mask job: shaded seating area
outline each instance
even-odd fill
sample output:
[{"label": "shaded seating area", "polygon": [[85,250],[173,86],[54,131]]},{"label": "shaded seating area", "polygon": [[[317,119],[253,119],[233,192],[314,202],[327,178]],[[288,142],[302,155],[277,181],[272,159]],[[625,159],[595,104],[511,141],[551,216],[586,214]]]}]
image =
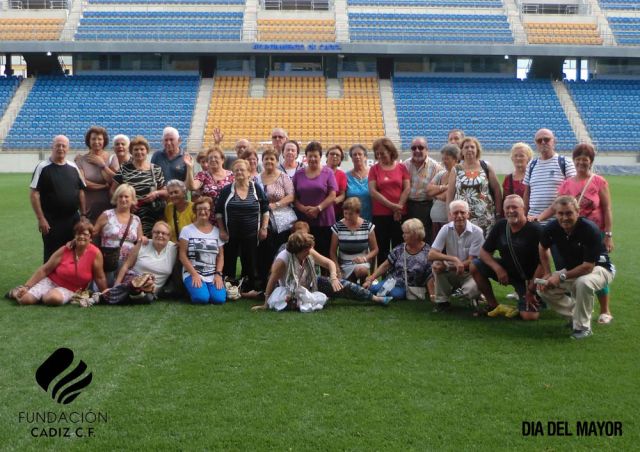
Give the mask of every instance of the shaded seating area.
[{"label": "shaded seating area", "polygon": [[560,22],[546,23],[529,22],[524,24],[529,44],[559,44],[582,45],[603,45],[603,39],[600,34],[595,23],[562,23]]},{"label": "shaded seating area", "polygon": [[257,35],[259,41],[279,41],[298,42],[302,41],[335,42],[335,20],[329,19],[258,19],[257,24]]},{"label": "shaded seating area", "polygon": [[64,19],[46,18],[0,18],[0,40],[5,41],[23,41],[58,40],[64,25]]}]

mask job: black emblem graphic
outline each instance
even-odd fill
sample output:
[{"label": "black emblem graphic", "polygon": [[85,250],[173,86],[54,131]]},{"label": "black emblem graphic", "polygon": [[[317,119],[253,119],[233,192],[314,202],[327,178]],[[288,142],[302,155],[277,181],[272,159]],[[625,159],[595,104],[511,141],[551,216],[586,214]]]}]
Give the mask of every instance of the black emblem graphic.
[{"label": "black emblem graphic", "polygon": [[87,365],[81,360],[76,367],[61,378],[49,391],[51,383],[59,376],[69,368],[73,362],[74,356],[72,350],[65,348],[59,348],[49,356],[37,370],[35,376],[38,383],[46,392],[50,393],[51,397],[59,403],[67,405],[72,402],[92,381],[92,372],[89,373],[81,379],[79,379],[87,369]]}]

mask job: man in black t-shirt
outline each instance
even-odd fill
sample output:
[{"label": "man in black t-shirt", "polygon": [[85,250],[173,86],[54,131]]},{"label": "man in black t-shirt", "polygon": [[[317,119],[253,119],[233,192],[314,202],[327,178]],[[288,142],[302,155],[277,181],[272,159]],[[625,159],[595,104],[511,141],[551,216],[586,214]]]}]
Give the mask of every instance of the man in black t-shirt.
[{"label": "man in black t-shirt", "polygon": [[60,135],[54,138],[50,158],[39,163],[32,175],[30,201],[38,222],[38,226],[43,238],[44,250],[44,262],[47,262],[49,258],[55,251],[73,238],[73,227],[80,219],[80,212],[84,214],[86,210],[84,192],[85,184],[76,165],[66,160],[66,156],[69,149],[69,141],[67,137]]},{"label": "man in black t-shirt", "polygon": [[[533,281],[534,277],[542,275],[539,258],[538,248],[541,226],[537,223],[527,222],[522,198],[517,195],[510,195],[505,198],[503,209],[506,218],[499,221],[491,230],[480,252],[479,257],[473,260],[470,271],[480,291],[485,297],[490,307],[496,310],[488,314],[492,316],[499,314],[499,307],[489,280],[493,279],[504,285],[510,284],[514,287],[519,297],[518,310],[523,320],[535,320],[539,318],[538,303],[535,297],[535,285]],[[492,256],[497,249],[500,257]]]},{"label": "man in black t-shirt", "polygon": [[[549,222],[545,227],[541,236],[539,250],[546,283],[538,285],[538,292],[542,299],[560,314],[572,319],[573,327],[572,339],[581,339],[591,336],[591,317],[593,308],[595,293],[611,283],[615,274],[615,269],[608,256],[597,225],[584,217],[579,217],[579,208],[576,199],[571,196],[559,196],[554,203],[556,219]],[[550,267],[550,255],[549,250],[552,245],[556,246],[565,268],[559,268],[559,263],[555,262],[558,270],[552,273]]]}]

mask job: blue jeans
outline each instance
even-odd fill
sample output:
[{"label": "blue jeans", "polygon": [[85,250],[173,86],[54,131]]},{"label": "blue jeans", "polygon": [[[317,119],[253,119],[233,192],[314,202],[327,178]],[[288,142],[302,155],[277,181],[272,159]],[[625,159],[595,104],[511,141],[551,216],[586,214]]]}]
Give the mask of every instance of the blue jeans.
[{"label": "blue jeans", "polygon": [[[396,300],[401,300],[406,298],[406,290],[404,287],[400,287],[396,285],[387,295],[392,297]],[[378,283],[377,283],[370,286],[370,291],[376,295],[381,289],[384,283],[384,280]]]},{"label": "blue jeans", "polygon": [[217,289],[214,283],[202,281],[201,287],[197,288],[192,286],[192,277],[188,276],[184,280],[185,287],[189,294],[192,303],[202,304],[206,304],[210,303],[215,304],[224,304],[226,301],[226,288]]}]

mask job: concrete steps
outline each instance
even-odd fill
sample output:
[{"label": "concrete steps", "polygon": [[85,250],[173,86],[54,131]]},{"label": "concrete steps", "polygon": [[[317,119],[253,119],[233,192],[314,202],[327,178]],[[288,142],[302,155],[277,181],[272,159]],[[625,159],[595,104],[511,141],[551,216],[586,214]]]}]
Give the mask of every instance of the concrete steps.
[{"label": "concrete steps", "polygon": [[73,41],[75,33],[77,30],[83,11],[82,0],[71,0],[71,6],[70,11],[61,34],[60,41]]},{"label": "concrete steps", "polygon": [[16,90],[4,114],[0,120],[0,151],[3,148],[4,142],[10,131],[19,113],[34,85],[37,78],[33,77],[31,78],[27,78],[22,80],[19,86]]},{"label": "concrete steps", "polygon": [[343,90],[341,80],[336,78],[326,78],[326,94],[327,98],[339,99],[343,97]]},{"label": "concrete steps", "polygon": [[526,33],[520,17],[520,11],[518,5],[515,0],[503,0],[504,7],[510,27],[514,36],[514,40],[515,44],[527,44]]},{"label": "concrete steps", "polygon": [[249,96],[252,98],[264,98],[266,93],[266,80],[263,78],[254,78],[250,80],[249,91]]},{"label": "concrete steps", "polygon": [[596,17],[596,22],[599,31],[604,41],[603,44],[606,46],[617,46],[618,44],[614,37],[613,32],[610,27],[608,20],[606,16],[600,7],[598,0],[587,0],[592,12],[592,16]]},{"label": "concrete steps", "polygon": [[564,83],[560,81],[552,81],[553,87],[567,117],[578,142],[583,143],[594,144],[581,117],[574,102],[570,93]]},{"label": "concrete steps", "polygon": [[208,112],[214,85],[214,78],[202,78],[201,80],[189,134],[189,139],[186,145],[186,147],[189,152],[196,153],[202,150],[204,139],[204,134],[207,121]]},{"label": "concrete steps", "polygon": [[257,37],[257,18],[259,7],[258,0],[246,0],[244,14],[244,18],[242,30],[242,41],[247,42],[255,42]]},{"label": "concrete steps", "polygon": [[334,0],[336,42],[349,42],[349,29],[347,7],[347,0]]},{"label": "concrete steps", "polygon": [[383,117],[385,132],[385,136],[389,138],[400,150],[401,146],[401,141],[393,93],[391,80],[379,79],[379,89],[381,106]]}]

